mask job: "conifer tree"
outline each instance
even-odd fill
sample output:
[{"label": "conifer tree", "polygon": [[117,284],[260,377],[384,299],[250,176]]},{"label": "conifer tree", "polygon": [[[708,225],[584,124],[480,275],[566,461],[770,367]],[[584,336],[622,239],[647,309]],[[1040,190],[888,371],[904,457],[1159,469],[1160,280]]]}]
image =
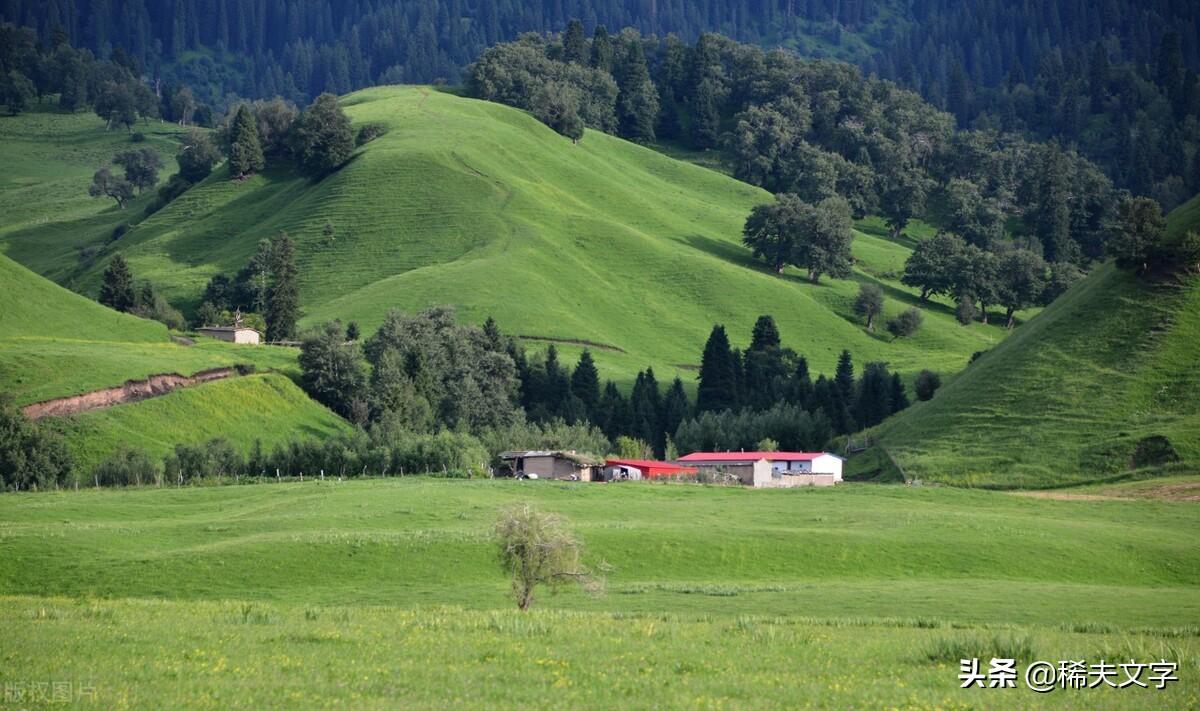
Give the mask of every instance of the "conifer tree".
[{"label": "conifer tree", "polygon": [[257,125],[247,106],[243,104],[238,110],[230,130],[229,161],[230,175],[236,179],[241,179],[262,170],[265,163],[258,135]]},{"label": "conifer tree", "polygon": [[125,312],[133,308],[137,302],[132,273],[127,263],[121,255],[116,254],[103,274],[103,281],[99,295],[99,302],[115,310]]},{"label": "conifer tree", "polygon": [[597,25],[593,34],[590,57],[590,63],[592,67],[605,72],[611,71],[613,60],[613,50],[611,38],[606,28],[602,25]]},{"label": "conifer tree", "polygon": [[737,383],[737,367],[724,326],[715,325],[706,343],[699,374],[699,382],[697,398],[697,410],[701,412],[710,411],[716,412],[735,408],[738,402]]},{"label": "conifer tree", "polygon": [[599,376],[592,357],[589,350],[585,349],[581,354],[576,366],[571,376],[571,392],[584,404],[589,418],[595,418],[601,395]]},{"label": "conifer tree", "polygon": [[662,426],[666,436],[664,444],[664,456],[671,459],[670,443],[681,423],[690,416],[690,406],[681,378],[675,377],[663,400]]},{"label": "conifer tree", "polygon": [[299,314],[298,275],[292,239],[285,233],[281,233],[272,244],[271,253],[272,258],[271,283],[268,298],[266,320],[268,341],[293,340],[296,334],[296,324]]},{"label": "conifer tree", "polygon": [[642,45],[640,39],[634,38],[628,44],[616,73],[618,88],[617,108],[620,136],[638,142],[646,142],[655,140],[655,125],[659,111],[659,99],[657,90],[650,78]]},{"label": "conifer tree", "polygon": [[569,63],[583,63],[587,51],[587,47],[582,23],[577,19],[572,19],[568,24],[563,36],[563,60]]},{"label": "conifer tree", "polygon": [[780,333],[771,315],[762,315],[757,319],[753,328],[750,351],[764,351],[770,348],[779,348],[781,344]]},{"label": "conifer tree", "polygon": [[835,377],[834,381],[838,390],[846,402],[849,402],[853,396],[855,387],[855,382],[854,369],[851,355],[848,350],[844,349],[840,354],[835,373]]}]

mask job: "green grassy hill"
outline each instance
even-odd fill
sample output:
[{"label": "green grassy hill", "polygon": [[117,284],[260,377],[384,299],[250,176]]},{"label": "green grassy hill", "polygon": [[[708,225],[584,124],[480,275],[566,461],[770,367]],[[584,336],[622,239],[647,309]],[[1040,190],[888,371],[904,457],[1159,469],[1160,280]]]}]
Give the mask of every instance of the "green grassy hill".
[{"label": "green grassy hill", "polygon": [[592,344],[604,376],[629,381],[638,370],[652,364],[661,379],[682,373],[689,382],[712,323],[725,323],[738,343],[748,341],[752,321],[763,312],[776,316],[786,344],[807,355],[817,371],[831,372],[840,349],[849,347],[859,363],[881,359],[909,375],[924,367],[955,373],[972,353],[998,343],[1006,334],[997,326],[958,327],[947,304],[930,305],[925,327],[915,338],[898,341],[865,332],[850,309],[859,280],[879,280],[889,297],[888,315],[917,301],[896,279],[911,244],[889,241],[875,220],[863,222],[853,250],[861,263],[854,280],[808,284],[797,272],[778,277],[762,269],[739,242],[742,224],[751,207],[770,198],[764,192],[719,173],[592,131],[576,146],[521,111],[418,87],[380,87],[351,94],[342,101],[354,123],[383,122],[389,132],[361,149],[346,167],[314,185],[283,164],[245,182],[231,182],[223,169],[99,253],[93,265],[79,264],[76,247],[103,246],[120,211],[105,206],[65,249],[58,246],[63,227],[39,225],[0,233],[0,248],[28,266],[85,292],[95,293],[109,253],[119,248],[140,278],[149,278],[180,307],[194,307],[209,276],[243,267],[259,240],[285,230],[297,240],[306,325],[332,318],[359,321],[369,332],[393,306],[412,311],[443,302],[458,305],[463,319],[479,323],[489,315],[537,347],[557,340],[572,359],[585,341]]},{"label": "green grassy hill", "polygon": [[[297,371],[294,348],[237,346],[202,338],[192,347],[173,343],[163,325],[114,311],[58,286],[0,255],[0,391],[9,394],[20,405],[117,386],[128,380],[164,373],[190,374],[213,367],[240,365],[293,374]],[[348,423],[308,398],[287,376],[274,372],[193,386],[158,398],[45,421],[64,433],[76,459],[78,474],[85,482],[92,467],[125,442],[159,458],[177,443],[198,443],[220,435],[245,450],[258,438],[268,447],[294,438],[329,435],[349,429]]]},{"label": "green grassy hill", "polygon": [[[1200,463],[1200,281],[1192,276],[1181,283],[1147,283],[1108,264],[1097,271],[942,388],[932,400],[915,406],[870,432],[893,455],[908,477],[963,485],[1009,487],[1049,487],[1125,476],[1138,468],[1157,474],[1158,467],[1138,467],[1133,454],[1148,437],[1166,437],[1183,462],[1176,467],[1193,471]],[[1169,233],[1176,234],[1200,226],[1200,202],[1197,198],[1169,215]],[[851,470],[867,473],[880,461],[871,453],[850,464]]]},{"label": "green grassy hill", "polygon": [[[40,493],[0,496],[0,623],[5,629],[6,672],[18,678],[92,679],[101,706],[192,706],[202,699],[223,707],[324,706],[345,698],[362,708],[441,707],[450,688],[468,707],[565,706],[746,707],[810,705],[833,708],[1064,708],[1188,708],[1196,706],[1200,607],[1200,522],[1193,503],[1150,500],[1066,501],[949,488],[861,486],[800,490],[766,490],[662,484],[601,485],[503,481],[407,479]],[[606,594],[594,597],[572,590],[541,594],[532,612],[516,612],[489,533],[500,508],[522,501],[567,516],[586,545],[589,563],[606,562]],[[1165,689],[1058,690],[1051,694],[959,688],[958,665],[963,656],[1033,659],[1175,659],[1180,681]]]}]

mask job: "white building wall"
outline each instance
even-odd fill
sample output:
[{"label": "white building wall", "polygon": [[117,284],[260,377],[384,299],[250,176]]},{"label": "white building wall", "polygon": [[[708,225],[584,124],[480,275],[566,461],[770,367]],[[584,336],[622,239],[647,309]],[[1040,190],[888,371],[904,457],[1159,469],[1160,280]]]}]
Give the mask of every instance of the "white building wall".
[{"label": "white building wall", "polygon": [[842,481],[842,475],[843,461],[839,457],[826,453],[814,459],[811,463],[811,471],[818,474],[828,474],[833,475],[835,481]]}]

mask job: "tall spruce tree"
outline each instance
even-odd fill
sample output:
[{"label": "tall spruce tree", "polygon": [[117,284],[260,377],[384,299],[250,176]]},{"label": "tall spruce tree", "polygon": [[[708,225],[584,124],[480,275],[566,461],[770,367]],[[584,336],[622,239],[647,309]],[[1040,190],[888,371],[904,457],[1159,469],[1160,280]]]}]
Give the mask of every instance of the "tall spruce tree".
[{"label": "tall spruce tree", "polygon": [[720,325],[715,325],[706,343],[700,368],[697,398],[697,410],[701,412],[710,411],[716,412],[736,408],[738,402],[737,381],[737,367],[725,328]]},{"label": "tall spruce tree", "polygon": [[584,404],[589,418],[595,421],[601,394],[599,376],[590,351],[586,349],[582,352],[571,377],[571,392]]},{"label": "tall spruce tree", "polygon": [[839,392],[846,402],[851,402],[854,394],[855,386],[855,379],[853,362],[850,352],[844,349],[840,354],[836,368],[834,381]]},{"label": "tall spruce tree", "polygon": [[583,25],[578,19],[572,19],[568,24],[563,36],[563,60],[569,63],[583,63],[587,54],[587,45]]},{"label": "tall spruce tree", "polygon": [[617,112],[620,136],[638,142],[648,142],[655,140],[655,125],[659,112],[659,101],[658,92],[650,77],[642,44],[639,38],[632,38],[627,44],[616,72],[616,79],[618,86]]},{"label": "tall spruce tree", "polygon": [[125,312],[131,310],[137,302],[133,276],[128,264],[121,255],[116,254],[103,274],[103,281],[99,295],[99,302],[115,310]]},{"label": "tall spruce tree", "polygon": [[605,72],[611,71],[613,63],[613,46],[611,37],[604,25],[597,25],[593,34],[590,56],[590,63],[592,67]]},{"label": "tall spruce tree", "polygon": [[229,133],[229,166],[231,176],[237,180],[246,177],[263,169],[265,162],[259,139],[257,124],[247,105],[243,104],[238,109]]},{"label": "tall spruce tree", "polygon": [[[690,405],[681,379],[676,376],[663,399],[662,418],[663,430],[668,438],[674,438],[681,423],[690,417]],[[664,457],[670,454],[665,451],[666,447],[664,442]]]},{"label": "tall spruce tree", "polygon": [[298,271],[295,260],[294,245],[287,233],[281,233],[273,242],[271,250],[272,265],[271,272],[271,282],[266,313],[267,337],[268,341],[294,340],[296,333],[296,323],[299,316]]}]

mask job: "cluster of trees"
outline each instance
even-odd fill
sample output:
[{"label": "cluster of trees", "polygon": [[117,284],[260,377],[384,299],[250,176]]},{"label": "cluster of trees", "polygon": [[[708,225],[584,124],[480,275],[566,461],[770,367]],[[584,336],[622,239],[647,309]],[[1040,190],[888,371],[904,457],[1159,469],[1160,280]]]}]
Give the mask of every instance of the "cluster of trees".
[{"label": "cluster of trees", "polygon": [[[842,351],[833,379],[821,374],[813,381],[806,358],[781,345],[778,331],[771,316],[762,316],[755,323],[750,344],[744,352],[732,347],[723,325],[715,325],[706,343],[701,361],[696,406],[697,413],[763,413],[785,405],[814,418],[825,418],[830,435],[845,434],[872,426],[910,405],[903,382],[898,373],[890,373],[885,363],[867,363],[860,378],[855,377],[853,361],[848,351]],[[751,424],[744,430],[732,429],[727,437],[741,437],[741,441],[759,441],[759,425]],[[818,445],[820,437],[799,440],[766,436],[779,442],[806,442],[808,446]],[[814,427],[820,427],[820,419],[814,419]]]},{"label": "cluster of trees", "polygon": [[1041,0],[1016,6],[1002,0],[985,0],[968,5],[944,0],[922,0],[909,5],[913,23],[864,66],[919,92],[930,102],[955,114],[959,125],[1016,132],[1036,140],[1056,138],[1099,164],[1118,186],[1156,198],[1168,209],[1200,190],[1197,155],[1200,144],[1200,92],[1195,71],[1200,67],[1200,51],[1190,38],[1198,37],[1200,16],[1187,0],[1113,1],[1096,6]]},{"label": "cluster of trees", "polygon": [[587,26],[634,27],[645,33],[676,33],[687,38],[717,26],[748,42],[815,33],[836,43],[843,30],[867,26],[877,13],[862,0],[816,0],[755,3],[752,8],[726,0],[659,0],[650,4],[628,0],[600,3],[589,0],[536,0],[516,4],[499,0],[333,0],[316,4],[302,0],[267,0],[250,4],[233,0],[175,0],[167,4],[141,0],[77,1],[48,3],[37,0],[11,0],[0,5],[0,19],[32,27],[44,41],[58,36],[105,57],[120,48],[158,79],[191,85],[203,100],[217,106],[228,93],[252,97],[283,96],[300,104],[325,91],[338,94],[376,83],[424,83],[458,78],[461,69],[485,48],[528,31],[561,31],[572,17],[583,18]]},{"label": "cluster of trees", "polygon": [[241,179],[261,171],[273,160],[293,161],[303,174],[318,178],[334,170],[350,158],[355,146],[355,138],[348,118],[332,94],[323,93],[301,112],[294,103],[277,96],[271,99],[235,103],[216,125],[217,143],[228,157],[231,179]]},{"label": "cluster of trees", "polygon": [[211,118],[211,109],[197,102],[190,89],[181,85],[166,85],[161,81],[147,82],[142,62],[121,48],[105,47],[104,58],[99,58],[89,49],[77,49],[71,45],[67,34],[61,31],[51,32],[41,37],[31,28],[0,21],[0,100],[13,115],[25,110],[30,102],[56,93],[59,109],[73,112],[89,107],[109,126],[124,125],[129,132],[139,120],[164,119],[187,125],[197,116],[205,125]]},{"label": "cluster of trees", "polygon": [[69,451],[62,439],[57,433],[36,422],[29,420],[6,394],[0,392],[0,489],[17,491],[45,489],[66,483],[73,469],[73,461]]},{"label": "cluster of trees", "polygon": [[936,236],[920,241],[906,261],[901,282],[920,290],[922,302],[934,295],[943,295],[955,300],[957,318],[966,326],[978,316],[984,324],[989,320],[988,306],[997,305],[1005,308],[1008,328],[1014,327],[1014,312],[1031,306],[1048,304],[1082,277],[1082,271],[1069,261],[1047,263],[1037,252],[1028,249],[1011,247],[998,252],[989,252],[951,233],[940,232]]},{"label": "cluster of trees", "polygon": [[[854,218],[881,213],[896,235],[931,206],[944,204],[951,229],[981,247],[993,250],[1004,242],[1006,225],[1052,261],[1083,262],[1103,255],[1104,228],[1114,204],[1112,182],[1093,164],[1055,142],[1039,144],[991,129],[956,131],[954,117],[923,101],[919,96],[843,63],[802,60],[782,50],[768,52],[713,34],[703,34],[690,46],[673,37],[644,37],[629,28],[611,36],[600,26],[588,40],[574,22],[563,35],[530,35],[487,49],[465,72],[466,85],[473,95],[529,109],[552,126],[578,139],[581,124],[636,140],[670,139],[696,149],[720,149],[739,179],[796,197],[761,214],[779,213],[775,222],[803,223],[813,207],[840,195]],[[792,261],[795,250],[769,220],[747,227],[747,242],[775,268]]]},{"label": "cluster of trees", "polygon": [[1119,216],[1112,226],[1113,235],[1108,244],[1109,252],[1118,267],[1129,270],[1146,277],[1157,277],[1181,272],[1191,274],[1200,273],[1200,234],[1193,230],[1173,236],[1168,235],[1166,220],[1158,203],[1149,198],[1132,198],[1124,201],[1119,208]]},{"label": "cluster of trees", "polygon": [[98,301],[102,304],[115,310],[162,322],[170,328],[179,329],[184,327],[185,321],[181,313],[170,305],[165,298],[156,292],[151,282],[144,280],[137,283],[127,262],[119,253],[112,257],[104,273]]},{"label": "cluster of trees", "polygon": [[[948,0],[924,0],[888,7],[860,0],[777,0],[749,4],[727,0],[660,0],[656,2],[569,0],[513,4],[490,0],[384,0],[336,0],[313,8],[298,0],[271,0],[247,6],[232,0],[179,0],[165,5],[139,0],[59,3],[13,0],[0,6],[0,19],[30,28],[0,46],[42,46],[45,56],[68,42],[86,48],[78,63],[91,64],[97,56],[129,65],[153,80],[164,118],[208,125],[213,105],[221,112],[244,97],[281,96],[300,104],[325,91],[339,94],[370,84],[456,80],[461,68],[489,47],[528,32],[565,32],[563,56],[569,61],[582,55],[621,82],[616,66],[636,68],[637,61],[612,48],[577,41],[598,27],[630,27],[643,34],[691,39],[717,29],[739,40],[764,45],[791,44],[802,57],[854,59],[865,70],[919,92],[932,105],[952,113],[960,126],[1016,132],[1036,141],[1057,138],[1103,166],[1110,178],[1136,193],[1154,196],[1169,209],[1185,194],[1199,192],[1196,71],[1200,66],[1196,38],[1200,19],[1188,0],[1112,0],[1097,8],[1055,0],[1033,0],[1018,6],[1003,0],[984,0],[966,5]],[[65,58],[48,71],[41,63],[5,61],[17,52],[0,53],[0,92],[17,97],[41,94],[50,75],[68,78],[68,96],[86,95],[98,82],[79,81],[75,61]],[[712,125],[733,115],[718,110],[728,83],[709,76],[708,87],[685,112],[701,116],[699,133],[715,141]],[[678,93],[655,77],[656,54],[646,52],[668,134],[678,125]],[[571,116],[572,92],[563,82],[540,91],[543,116]],[[652,92],[639,90],[634,70],[622,106],[630,118],[645,117]],[[566,119],[560,126],[569,135],[580,122]],[[625,130],[645,133],[633,122]]]},{"label": "cluster of trees", "polygon": [[242,312],[247,326],[264,328],[267,340],[273,342],[294,340],[297,334],[296,324],[300,314],[299,303],[299,275],[293,239],[286,233],[281,233],[272,240],[264,239],[259,241],[256,251],[247,264],[232,278],[222,274],[214,275],[207,284],[194,320],[198,326],[230,325],[233,313]]}]

